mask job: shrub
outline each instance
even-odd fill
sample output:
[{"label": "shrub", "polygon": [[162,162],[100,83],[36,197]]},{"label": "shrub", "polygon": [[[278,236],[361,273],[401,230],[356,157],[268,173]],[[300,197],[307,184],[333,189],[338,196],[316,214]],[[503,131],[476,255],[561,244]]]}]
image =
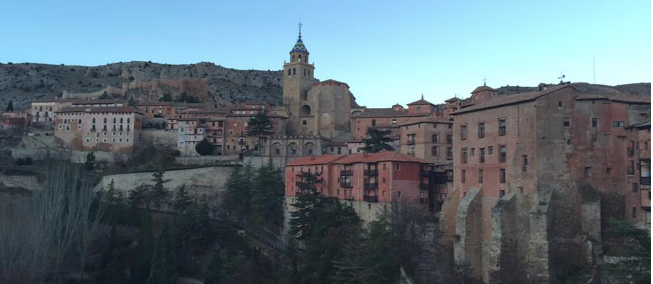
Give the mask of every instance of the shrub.
[{"label": "shrub", "polygon": [[20,158],[17,158],[15,162],[17,166],[21,166],[25,165],[25,163],[24,159]]},{"label": "shrub", "polygon": [[26,157],[24,160],[24,164],[27,165],[31,165],[33,162],[31,157]]}]

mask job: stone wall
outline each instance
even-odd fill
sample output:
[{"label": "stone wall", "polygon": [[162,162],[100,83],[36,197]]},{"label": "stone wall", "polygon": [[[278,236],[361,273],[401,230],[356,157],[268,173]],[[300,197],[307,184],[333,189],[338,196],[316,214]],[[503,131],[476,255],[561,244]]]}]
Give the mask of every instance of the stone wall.
[{"label": "stone wall", "polygon": [[480,188],[471,188],[461,201],[456,214],[456,233],[454,245],[454,260],[456,265],[468,265],[473,271],[471,277],[481,280],[481,272],[483,271],[482,262],[482,246],[483,242],[482,237],[483,230],[482,217],[482,209],[481,200],[482,196]]},{"label": "stone wall", "polygon": [[162,147],[177,148],[177,131],[171,131],[155,129],[145,129],[141,131],[142,137],[140,143],[143,145],[152,145],[156,147]]},{"label": "stone wall", "polygon": [[[229,175],[233,167],[238,165],[227,165],[223,166],[217,166],[178,170],[172,170],[166,171],[163,178],[170,181],[164,184],[164,187],[169,190],[174,190],[183,185],[197,193],[206,193],[220,191],[224,190],[224,186]],[[130,190],[140,185],[154,185],[152,178],[153,171],[139,172],[103,176],[101,183],[95,189],[107,188],[109,183],[113,180],[117,189],[124,191]]]}]

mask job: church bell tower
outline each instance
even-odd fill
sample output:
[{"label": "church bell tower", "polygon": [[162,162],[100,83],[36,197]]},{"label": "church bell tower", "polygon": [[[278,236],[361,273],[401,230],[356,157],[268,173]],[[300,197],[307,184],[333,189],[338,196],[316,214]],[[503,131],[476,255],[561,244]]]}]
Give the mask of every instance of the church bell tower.
[{"label": "church bell tower", "polygon": [[287,109],[289,117],[287,127],[289,135],[296,135],[305,133],[300,133],[301,125],[307,121],[301,117],[309,118],[314,116],[313,105],[309,99],[308,94],[312,84],[316,82],[314,78],[314,65],[309,62],[309,53],[303,42],[301,29],[303,24],[299,23],[299,33],[297,41],[290,52],[290,62],[284,62],[283,97],[283,102]]}]

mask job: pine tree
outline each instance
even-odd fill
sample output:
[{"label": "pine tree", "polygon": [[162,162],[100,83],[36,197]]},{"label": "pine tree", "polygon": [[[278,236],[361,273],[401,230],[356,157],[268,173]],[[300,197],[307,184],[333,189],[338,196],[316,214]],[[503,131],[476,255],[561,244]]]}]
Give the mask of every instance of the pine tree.
[{"label": "pine tree", "polygon": [[243,168],[235,167],[232,171],[228,179],[225,187],[229,195],[228,198],[228,209],[237,216],[242,217],[246,217],[250,213],[252,196],[253,179],[255,178],[253,168],[251,163],[247,163]]},{"label": "pine tree", "polygon": [[289,224],[290,227],[289,232],[296,240],[307,242],[312,234],[318,223],[318,218],[322,212],[322,204],[319,193],[314,183],[318,180],[317,176],[309,172],[302,172],[298,175],[299,187],[301,194],[296,199],[295,203],[291,204],[297,209],[290,213],[291,217]]},{"label": "pine tree", "polygon": [[387,136],[392,132],[389,130],[384,130],[370,127],[367,131],[368,138],[363,139],[365,146],[363,150],[368,153],[375,153],[384,150],[390,151],[394,151],[394,148],[389,144],[393,139]]},{"label": "pine tree", "polygon": [[169,180],[164,180],[163,178],[165,174],[165,171],[161,170],[160,170],[153,173],[153,178],[152,180],[155,184],[152,193],[152,198],[157,207],[160,207],[161,203],[161,202],[165,200],[168,194],[167,190],[164,187],[164,183],[171,181]]},{"label": "pine tree", "polygon": [[332,261],[333,271],[329,277],[329,283],[338,284],[354,284],[363,283],[362,275],[364,270],[363,263],[363,238],[364,230],[359,226],[350,226],[346,236],[344,239],[342,248],[340,250],[340,254]]},{"label": "pine tree", "polygon": [[151,218],[148,211],[146,211],[141,222],[140,231],[134,257],[134,263],[130,270],[130,277],[129,284],[142,284],[148,279],[148,275],[150,271],[152,258],[152,247],[154,240],[152,233]]},{"label": "pine tree", "polygon": [[146,284],[176,284],[177,282],[178,274],[176,268],[175,257],[173,251],[169,229],[167,223],[166,223],[161,234],[158,239],[156,247],[152,258],[150,274],[147,280]]},{"label": "pine tree", "polygon": [[223,266],[221,255],[219,250],[215,250],[212,257],[207,269],[204,279],[204,284],[218,284],[223,283],[224,278],[223,271],[224,267]]},{"label": "pine tree", "polygon": [[270,225],[274,228],[280,228],[283,224],[283,209],[284,183],[280,172],[271,162],[266,165],[259,168],[256,175],[252,197],[252,214],[255,222],[259,224],[266,224]]},{"label": "pine tree", "polygon": [[148,192],[147,188],[143,185],[139,185],[134,189],[129,191],[128,197],[129,203],[131,206],[133,210],[135,210],[141,206],[149,204],[149,203],[144,202],[147,200]]},{"label": "pine tree", "polygon": [[193,202],[188,191],[185,185],[183,185],[177,189],[175,193],[174,201],[173,205],[173,209],[180,212],[186,212],[187,209],[191,206]]},{"label": "pine tree", "polygon": [[262,111],[258,113],[248,121],[248,125],[247,134],[249,136],[254,136],[258,137],[258,148],[261,152],[262,144],[262,136],[269,135],[273,133],[272,124],[266,112]]},{"label": "pine tree", "polygon": [[85,166],[88,171],[93,171],[95,162],[95,156],[93,152],[89,152],[86,157]]},{"label": "pine tree", "polygon": [[12,112],[14,111],[13,102],[14,101],[10,100],[7,106],[6,111],[8,112]]},{"label": "pine tree", "polygon": [[370,222],[368,228],[364,244],[364,251],[363,264],[364,270],[362,274],[364,283],[397,283],[400,276],[400,266],[398,260],[398,253],[396,250],[398,243],[394,233],[389,211],[385,210],[374,221]]}]

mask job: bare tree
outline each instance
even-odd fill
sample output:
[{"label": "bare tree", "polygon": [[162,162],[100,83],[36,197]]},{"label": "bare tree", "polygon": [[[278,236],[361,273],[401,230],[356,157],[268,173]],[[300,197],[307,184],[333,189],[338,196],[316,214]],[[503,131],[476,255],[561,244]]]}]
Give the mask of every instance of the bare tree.
[{"label": "bare tree", "polygon": [[36,192],[30,197],[0,201],[0,283],[40,283],[46,279],[59,279],[63,264],[78,261],[82,274],[88,248],[95,235],[103,211],[103,205],[92,191],[91,177],[80,168],[66,162],[51,162],[47,172],[45,185],[42,191]]}]

